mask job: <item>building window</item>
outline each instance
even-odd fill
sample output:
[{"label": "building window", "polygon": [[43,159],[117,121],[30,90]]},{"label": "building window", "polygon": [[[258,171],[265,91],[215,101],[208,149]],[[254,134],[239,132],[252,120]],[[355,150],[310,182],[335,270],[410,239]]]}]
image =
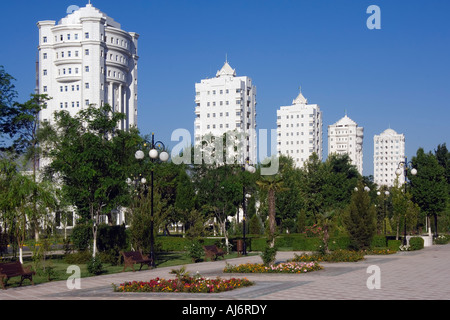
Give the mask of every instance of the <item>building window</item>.
[{"label": "building window", "polygon": [[85,101],[85,105],[88,106],[89,106],[89,99],[86,99]]},{"label": "building window", "polygon": [[85,83],[85,88],[88,89],[89,89],[89,83]]},{"label": "building window", "polygon": [[89,66],[85,66],[85,72],[89,72]]},{"label": "building window", "polygon": [[43,53],[43,59],[47,59],[47,53]]},{"label": "building window", "polygon": [[89,32],[86,32],[85,35],[85,39],[89,39]]},{"label": "building window", "polygon": [[43,86],[43,92],[47,92],[47,86]]},{"label": "building window", "polygon": [[43,43],[47,43],[47,38],[45,35],[43,38]]},{"label": "building window", "polygon": [[89,49],[85,49],[85,55],[89,55]]},{"label": "building window", "polygon": [[44,69],[43,71],[43,75],[46,76],[47,74],[47,69]]}]

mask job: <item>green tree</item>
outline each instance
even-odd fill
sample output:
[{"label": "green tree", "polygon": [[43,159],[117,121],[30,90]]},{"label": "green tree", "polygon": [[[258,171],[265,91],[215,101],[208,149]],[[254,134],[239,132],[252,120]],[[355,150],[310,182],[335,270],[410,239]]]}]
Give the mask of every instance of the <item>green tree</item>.
[{"label": "green tree", "polygon": [[372,239],[376,231],[376,214],[375,209],[371,202],[368,192],[364,190],[364,186],[362,182],[359,182],[357,188],[352,195],[349,206],[343,217],[343,222],[349,234],[351,242],[351,248],[359,250],[369,248]]},{"label": "green tree", "polygon": [[267,192],[267,198],[269,217],[269,234],[268,241],[271,249],[273,248],[275,243],[275,237],[276,219],[275,221],[276,213],[276,194],[281,191],[286,189],[283,184],[283,180],[280,176],[274,175],[276,176],[262,176],[260,180],[257,181],[258,186],[263,190]]},{"label": "green tree", "polygon": [[296,224],[295,222],[302,207],[303,203],[301,195],[301,170],[295,167],[293,159],[285,156],[279,156],[279,170],[278,174],[283,180],[283,192],[277,193],[276,200],[276,217],[281,223],[281,228],[291,233],[296,231]]},{"label": "green tree", "polygon": [[9,136],[11,131],[10,126],[8,119],[10,113],[16,103],[17,96],[18,96],[17,92],[13,83],[15,80],[12,76],[5,71],[3,66],[0,66],[0,138],[2,138],[0,142],[0,151],[6,150],[7,148],[3,141],[3,136]]},{"label": "green tree", "polygon": [[4,221],[8,224],[9,231],[16,239],[19,249],[19,258],[22,263],[22,251],[26,238],[26,232],[30,227],[36,216],[36,211],[40,212],[39,216],[50,225],[50,221],[47,218],[49,211],[54,210],[57,202],[53,186],[45,181],[41,182],[36,182],[28,175],[19,172],[16,164],[6,159],[0,159],[0,212]]},{"label": "green tree", "polygon": [[417,175],[409,177],[411,181],[411,190],[413,197],[413,201],[418,204],[422,213],[426,214],[427,217],[434,217],[434,235],[438,236],[438,218],[444,211],[447,204],[448,192],[448,188],[445,176],[445,170],[439,163],[436,157],[431,152],[427,153],[424,152],[423,148],[419,148],[416,154],[412,159],[412,166],[417,169]]},{"label": "green tree", "polygon": [[204,212],[212,214],[212,216],[219,223],[220,231],[225,238],[226,245],[228,250],[229,239],[227,229],[227,225],[228,217],[236,215],[239,206],[242,200],[242,181],[240,178],[240,167],[235,165],[223,165],[219,166],[203,164],[196,166],[195,180],[197,185],[198,198],[200,207]]},{"label": "green tree", "polygon": [[46,138],[45,143],[46,151],[45,156],[50,159],[50,163],[46,170],[46,174],[60,184],[69,202],[75,206],[77,211],[84,221],[88,221],[92,225],[93,235],[93,258],[97,253],[96,241],[98,227],[101,215],[110,215],[112,210],[129,204],[129,194],[126,179],[130,174],[130,168],[135,161],[134,156],[136,147],[141,140],[138,134],[137,130],[123,131],[117,129],[118,124],[125,116],[120,113],[113,113],[109,105],[105,105],[99,108],[92,106],[80,111],[74,117],[65,111],[56,113],[54,125],[47,124],[43,130]]}]

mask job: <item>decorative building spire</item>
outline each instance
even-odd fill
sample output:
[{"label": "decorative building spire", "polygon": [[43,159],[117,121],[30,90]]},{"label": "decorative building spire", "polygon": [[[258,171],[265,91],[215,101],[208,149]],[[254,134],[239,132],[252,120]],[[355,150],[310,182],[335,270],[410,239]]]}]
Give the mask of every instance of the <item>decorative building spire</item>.
[{"label": "decorative building spire", "polygon": [[221,70],[217,71],[216,76],[216,77],[225,76],[231,76],[235,77],[236,75],[235,69],[232,69],[230,65],[229,66],[228,62],[227,60]]},{"label": "decorative building spire", "polygon": [[293,100],[293,105],[300,104],[306,104],[308,103],[307,99],[303,96],[301,89],[301,85],[299,88],[299,94],[296,99]]}]

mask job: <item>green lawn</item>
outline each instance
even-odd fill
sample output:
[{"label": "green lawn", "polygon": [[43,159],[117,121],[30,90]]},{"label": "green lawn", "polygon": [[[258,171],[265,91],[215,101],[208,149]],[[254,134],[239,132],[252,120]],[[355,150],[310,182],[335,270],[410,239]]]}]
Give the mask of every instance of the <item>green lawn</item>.
[{"label": "green lawn", "polygon": [[[156,254],[156,267],[158,268],[184,265],[193,263],[191,259],[186,252],[164,252]],[[45,265],[50,266],[52,271],[51,274],[50,281],[54,281],[67,280],[73,273],[67,273],[67,269],[71,264],[65,262],[64,256],[60,255],[46,260]],[[114,265],[103,263],[103,268],[104,272],[101,274],[109,274],[120,273],[123,269],[123,265]],[[37,274],[33,276],[34,283],[37,284],[48,282],[48,277],[42,270],[43,262],[38,269]],[[20,282],[20,277],[15,277],[8,280],[7,284],[7,288],[18,287]],[[82,278],[94,276],[88,272],[86,264],[77,264],[80,268]],[[233,252],[226,255],[225,259],[237,258],[237,252]],[[32,263],[31,258],[24,259],[24,265],[31,267]],[[32,283],[28,280],[24,280],[22,285],[26,286]],[[139,270],[140,264],[135,264],[135,271]],[[141,270],[148,270],[148,266],[143,266]],[[127,268],[125,272],[132,272],[132,268]],[[223,260],[220,257],[219,260]]]}]

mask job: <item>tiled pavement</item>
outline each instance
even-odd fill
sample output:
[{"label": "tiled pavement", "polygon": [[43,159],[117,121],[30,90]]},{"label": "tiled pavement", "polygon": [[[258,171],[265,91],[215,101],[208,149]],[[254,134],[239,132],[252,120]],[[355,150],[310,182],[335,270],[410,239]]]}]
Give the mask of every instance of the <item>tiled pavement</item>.
[{"label": "tiled pavement", "polygon": [[[125,281],[146,280],[157,277],[172,278],[170,271],[179,267],[171,267],[99,276],[81,279],[81,288],[69,290],[65,281],[52,282],[33,286],[29,285],[0,291],[0,300],[193,300],[234,300],[238,301],[277,300],[407,300],[413,299],[424,300],[450,300],[450,245],[435,245],[416,252],[401,252],[386,256],[367,256],[364,261],[352,263],[321,263],[325,269],[305,274],[224,274],[222,271],[226,263],[235,264],[250,262],[262,262],[259,256],[241,257],[224,261],[206,262],[188,265],[186,269],[192,273],[199,272],[202,276],[213,277],[245,277],[255,282],[254,286],[223,293],[211,294],[159,293],[113,293],[112,283],[118,284]],[[379,266],[381,285],[379,289],[369,289],[366,282],[373,274],[368,272],[368,266]],[[277,259],[282,261],[293,257],[294,252],[278,252]]]}]

